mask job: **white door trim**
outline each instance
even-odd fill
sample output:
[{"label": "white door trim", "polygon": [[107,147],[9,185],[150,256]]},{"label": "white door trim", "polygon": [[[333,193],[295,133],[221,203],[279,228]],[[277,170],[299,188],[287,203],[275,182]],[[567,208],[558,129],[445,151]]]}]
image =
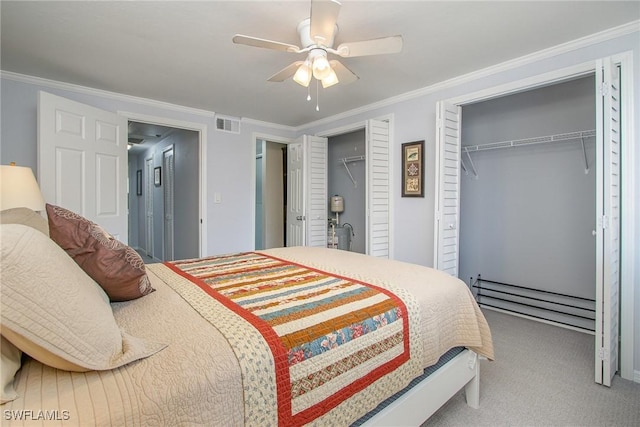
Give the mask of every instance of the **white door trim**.
[{"label": "white door trim", "polygon": [[199,227],[200,231],[199,236],[199,257],[207,256],[207,171],[206,167],[207,163],[207,155],[206,150],[208,138],[208,124],[191,122],[162,117],[124,111],[117,111],[117,114],[122,116],[132,121],[147,123],[189,130],[198,132],[199,154],[199,185],[200,189],[199,200],[199,214],[200,222]]},{"label": "white door trim", "polygon": [[[636,321],[634,321],[634,288],[636,281],[634,268],[635,244],[635,206],[634,181],[636,172],[634,124],[633,52],[629,51],[612,56],[614,63],[621,65],[623,70],[622,83],[622,134],[625,135],[622,145],[625,163],[622,173],[622,204],[621,229],[624,230],[621,235],[621,276],[620,281],[621,303],[621,316],[620,373],[622,378],[634,381],[634,330]],[[596,60],[595,60],[531,77],[445,100],[456,105],[463,105],[498,97],[556,83],[596,72]],[[436,197],[437,197],[440,177],[435,176]]]}]

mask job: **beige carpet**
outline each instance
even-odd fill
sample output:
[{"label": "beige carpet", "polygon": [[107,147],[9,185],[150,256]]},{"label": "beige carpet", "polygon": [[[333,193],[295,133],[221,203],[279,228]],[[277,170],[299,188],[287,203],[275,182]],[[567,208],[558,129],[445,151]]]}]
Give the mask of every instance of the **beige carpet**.
[{"label": "beige carpet", "polygon": [[492,330],[496,357],[495,362],[481,361],[481,386],[480,409],[474,410],[466,405],[463,391],[456,395],[427,421],[423,426],[640,426],[640,384],[615,377],[611,389],[594,383],[594,336],[489,310],[483,310]]}]

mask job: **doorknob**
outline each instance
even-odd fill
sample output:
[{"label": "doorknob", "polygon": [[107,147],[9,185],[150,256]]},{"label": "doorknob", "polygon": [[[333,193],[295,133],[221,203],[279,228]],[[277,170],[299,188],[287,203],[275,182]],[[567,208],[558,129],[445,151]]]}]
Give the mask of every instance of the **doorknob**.
[{"label": "doorknob", "polygon": [[297,216],[296,219],[297,220],[301,221],[303,218],[302,216]]}]

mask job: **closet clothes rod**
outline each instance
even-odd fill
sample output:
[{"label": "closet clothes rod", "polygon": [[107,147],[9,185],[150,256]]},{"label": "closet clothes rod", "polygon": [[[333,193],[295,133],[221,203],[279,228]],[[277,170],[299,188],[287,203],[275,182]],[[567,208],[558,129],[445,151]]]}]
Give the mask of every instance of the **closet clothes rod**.
[{"label": "closet clothes rod", "polygon": [[348,167],[347,163],[350,163],[358,161],[363,161],[367,158],[363,155],[359,155],[361,156],[354,156],[346,157],[339,159],[339,162],[343,164],[355,188],[357,187],[357,183],[350,171],[349,167]]},{"label": "closet clothes rod", "polygon": [[595,137],[597,131],[593,130],[587,130],[583,131],[579,131],[552,135],[514,140],[496,142],[462,147],[472,165],[472,171],[476,179],[479,177],[472,163],[470,153],[472,152],[514,147],[521,146],[547,143],[580,139],[582,143],[582,145],[585,167],[585,174],[588,174],[589,168],[584,141],[585,138]]}]

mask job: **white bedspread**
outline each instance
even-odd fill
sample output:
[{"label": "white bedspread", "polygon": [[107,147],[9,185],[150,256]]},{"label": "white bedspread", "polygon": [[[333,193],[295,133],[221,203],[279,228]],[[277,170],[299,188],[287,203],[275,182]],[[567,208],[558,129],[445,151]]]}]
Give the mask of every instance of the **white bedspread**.
[{"label": "white bedspread", "polygon": [[[167,348],[150,357],[111,371],[78,373],[55,370],[28,358],[16,378],[16,390],[21,397],[2,406],[2,425],[47,425],[178,426],[182,425],[237,426],[244,425],[243,392],[240,371],[235,355],[222,335],[154,274],[154,269],[167,267],[150,265],[147,271],[157,291],[138,300],[112,304],[115,316],[120,326],[133,335],[169,344]],[[265,250],[271,255],[350,277],[393,290],[396,286],[410,290],[420,301],[422,312],[422,333],[425,338],[424,366],[432,365],[442,353],[455,346],[466,346],[489,358],[494,358],[489,327],[464,283],[434,270],[409,264],[379,259],[374,265],[369,257],[342,251],[311,248]],[[58,421],[44,421],[51,418]]]}]

